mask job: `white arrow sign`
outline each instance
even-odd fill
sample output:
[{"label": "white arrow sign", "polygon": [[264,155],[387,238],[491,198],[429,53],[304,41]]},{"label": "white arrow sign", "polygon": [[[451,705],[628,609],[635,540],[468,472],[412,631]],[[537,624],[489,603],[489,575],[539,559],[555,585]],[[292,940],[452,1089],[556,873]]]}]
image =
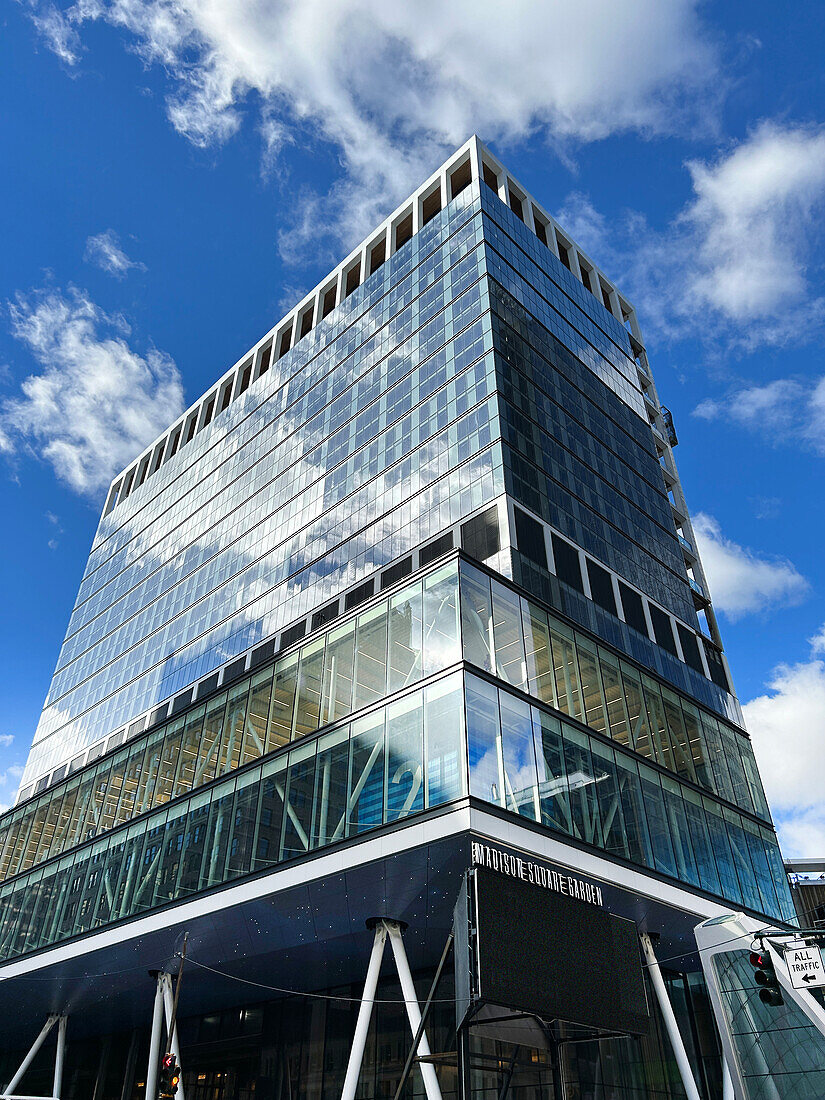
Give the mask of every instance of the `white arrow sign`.
[{"label": "white arrow sign", "polygon": [[793,987],[799,989],[821,987],[825,986],[825,970],[820,949],[816,946],[786,948],[784,957],[788,967]]}]

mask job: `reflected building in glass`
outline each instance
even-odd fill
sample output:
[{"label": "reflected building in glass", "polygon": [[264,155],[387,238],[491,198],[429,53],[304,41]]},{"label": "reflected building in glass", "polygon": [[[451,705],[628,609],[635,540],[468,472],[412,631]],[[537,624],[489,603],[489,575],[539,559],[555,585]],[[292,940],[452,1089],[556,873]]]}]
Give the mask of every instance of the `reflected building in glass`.
[{"label": "reflected building in glass", "polygon": [[[480,845],[597,883],[612,909],[659,938],[664,978],[701,1096],[721,1096],[721,1061],[691,929],[732,908],[778,923],[795,916],[776,837],[724,655],[673,457],[675,426],[658,399],[633,306],[482,144],[474,137],[111,484],[15,806],[0,818],[0,1000],[13,1020],[2,1046],[4,1084],[49,1012],[67,1011],[69,1095],[119,1100],[144,1096],[153,992],[147,970],[172,969],[185,931],[191,959],[179,1006],[185,1094],[230,1099],[340,1096],[372,937],[364,921],[382,915],[407,924],[406,945],[423,1001],[450,925],[462,878]],[[574,1042],[558,1021],[551,1050],[530,1050],[513,1066],[501,1040],[471,1035],[466,1073],[457,1074],[454,1010],[447,977],[427,1028],[442,1096],[510,1087],[558,1097],[679,1098],[683,1085],[654,995],[648,1036],[601,1035]],[[395,975],[385,973],[357,1095],[392,1097],[411,1041]],[[423,1093],[417,1070],[405,1093]]]}]

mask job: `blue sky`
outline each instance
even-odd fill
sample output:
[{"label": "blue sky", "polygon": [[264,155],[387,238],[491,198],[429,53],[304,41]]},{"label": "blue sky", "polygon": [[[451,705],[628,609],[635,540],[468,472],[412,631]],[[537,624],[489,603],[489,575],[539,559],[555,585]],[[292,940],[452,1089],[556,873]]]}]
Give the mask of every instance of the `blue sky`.
[{"label": "blue sky", "polygon": [[109,478],[235,360],[378,221],[475,130],[613,278],[638,309],[661,399],[672,409],[680,439],[676,460],[702,537],[703,555],[735,680],[788,855],[825,854],[825,580],[822,475],[825,462],[825,272],[822,267],[825,214],[825,9],[813,0],[788,7],[765,2],[694,3],[659,0],[574,4],[344,0],[276,4],[269,0],[79,0],[74,4],[21,0],[4,5],[0,41],[2,173],[0,177],[0,506],[7,528],[0,546],[3,606],[0,634],[0,803],[12,799],[58,651]]}]

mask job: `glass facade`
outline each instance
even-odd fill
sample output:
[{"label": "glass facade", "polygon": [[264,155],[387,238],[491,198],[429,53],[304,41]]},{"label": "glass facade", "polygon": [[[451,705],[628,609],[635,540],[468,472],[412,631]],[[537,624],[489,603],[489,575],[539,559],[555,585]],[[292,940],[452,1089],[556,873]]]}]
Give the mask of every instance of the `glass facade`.
[{"label": "glass facade", "polygon": [[0,819],[0,929],[0,955],[8,958],[130,916],[469,795],[592,847],[782,921],[794,919],[787,881],[748,738],[466,560],[452,558],[283,656]]},{"label": "glass facade", "polygon": [[375,272],[325,319],[139,488],[101,520],[27,766],[25,783],[333,597],[338,593],[502,493],[503,481],[479,198],[469,187]]},{"label": "glass facade", "polygon": [[[422,190],[408,213],[365,243],[352,286],[346,265],[275,329],[114,486],[99,524],[26,768],[20,803],[0,817],[0,961],[11,960],[157,910],[175,927],[173,904],[336,848],[346,872],[362,870],[357,842],[381,829],[419,868],[409,886],[447,921],[465,861],[466,823],[443,843],[457,846],[446,869],[422,839],[449,808],[473,806],[473,822],[501,818],[520,843],[552,835],[572,855],[580,848],[635,872],[633,895],[603,873],[601,881],[631,910],[641,896],[653,899],[675,942],[686,934],[694,906],[670,910],[657,886],[668,883],[771,920],[794,923],[794,907],[753,753],[695,571],[702,577],[672,490],[678,483],[632,309],[543,216],[468,155],[459,188],[448,173],[439,184],[440,210]],[[267,1017],[288,1054],[264,1053],[260,1073],[237,1060],[232,1085],[209,1054],[196,1072],[192,1051],[227,1038],[223,1009],[187,1022],[186,1088],[192,1095],[235,1100],[339,1094],[359,993],[294,1011],[244,1005],[236,1019],[256,1058],[263,1050],[259,1024]],[[472,1036],[472,1091],[499,1092],[506,1078],[537,1095],[676,1099],[684,1094],[654,1008],[649,1036],[581,1041],[560,1022],[553,1024],[554,1058],[534,1050],[517,1070],[494,1039]],[[664,974],[708,1099],[722,1086],[718,1051],[698,974]],[[407,1050],[399,1002],[373,1023],[360,1096],[390,1095]],[[442,1052],[456,1039],[445,998],[436,1010]],[[438,1066],[445,1095],[456,1093],[456,1077],[446,1062]],[[239,894],[275,891],[275,878]],[[335,952],[319,930],[313,949]],[[293,920],[290,895],[283,893],[284,920]],[[422,1094],[415,1074],[404,1095]],[[217,906],[216,927],[232,916]]]},{"label": "glass facade", "polygon": [[821,1034],[797,1005],[787,998],[781,1006],[766,1005],[761,1001],[748,951],[714,952],[713,964],[719,986],[723,1008],[730,1030],[748,1100],[775,1100],[778,1096],[792,1100],[815,1100],[825,1094],[825,1043]]},{"label": "glass facade", "polygon": [[[694,629],[698,628],[692,595],[641,394],[628,332],[485,185],[468,186],[261,376],[101,520],[27,765],[24,785],[171,697],[506,492]],[[616,618],[609,640],[722,713],[736,717],[732,697],[652,642],[645,648]],[[589,628],[570,592],[562,600],[547,569],[538,580],[543,597]],[[532,589],[535,579],[522,555],[512,552],[513,575]],[[510,573],[509,553],[498,566]]]}]

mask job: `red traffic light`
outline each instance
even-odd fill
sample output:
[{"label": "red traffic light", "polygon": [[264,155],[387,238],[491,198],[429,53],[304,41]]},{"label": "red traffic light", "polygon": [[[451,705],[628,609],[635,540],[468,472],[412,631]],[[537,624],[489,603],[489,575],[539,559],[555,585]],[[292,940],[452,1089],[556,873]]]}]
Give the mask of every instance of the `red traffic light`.
[{"label": "red traffic light", "polygon": [[171,1053],[165,1053],[162,1059],[160,1072],[158,1096],[159,1100],[173,1100],[178,1089],[180,1078],[180,1071],[176,1063],[175,1055]]},{"label": "red traffic light", "polygon": [[755,970],[754,979],[759,989],[760,1000],[766,1005],[773,1007],[781,1006],[784,1002],[777,976],[773,959],[768,952],[751,951],[749,955],[749,963]]}]

